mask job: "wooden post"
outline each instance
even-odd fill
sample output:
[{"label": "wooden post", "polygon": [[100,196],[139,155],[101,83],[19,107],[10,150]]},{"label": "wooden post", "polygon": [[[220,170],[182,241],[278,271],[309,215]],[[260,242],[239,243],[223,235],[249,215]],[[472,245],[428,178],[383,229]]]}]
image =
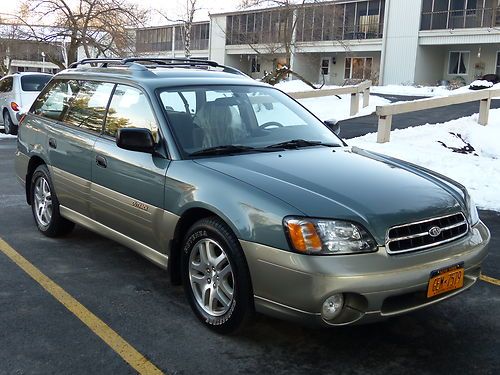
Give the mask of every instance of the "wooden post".
[{"label": "wooden post", "polygon": [[369,106],[370,94],[370,87],[369,87],[365,89],[363,93],[363,108],[367,107]]},{"label": "wooden post", "polygon": [[353,116],[357,114],[359,110],[359,96],[357,92],[353,93],[351,93],[351,101],[350,112],[350,116]]},{"label": "wooden post", "polygon": [[480,106],[478,123],[484,126],[488,124],[489,112],[491,104],[491,95],[489,98],[483,99],[480,102]]},{"label": "wooden post", "polygon": [[385,116],[379,116],[378,127],[377,139],[377,143],[385,143],[390,141],[390,135],[392,124],[392,115],[389,115]]}]

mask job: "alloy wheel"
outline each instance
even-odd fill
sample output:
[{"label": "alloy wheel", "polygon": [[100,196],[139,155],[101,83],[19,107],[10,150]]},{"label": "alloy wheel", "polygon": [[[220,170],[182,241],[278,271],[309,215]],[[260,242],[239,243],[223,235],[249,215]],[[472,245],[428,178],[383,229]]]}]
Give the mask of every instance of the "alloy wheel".
[{"label": "alloy wheel", "polygon": [[232,304],[234,296],[234,279],[232,267],[226,254],[220,245],[212,239],[206,238],[197,242],[192,249],[189,259],[189,278],[191,287],[197,304],[207,313],[213,316],[222,316],[229,310]]},{"label": "alloy wheel", "polygon": [[40,177],[35,181],[34,193],[34,197],[35,213],[36,219],[40,225],[45,227],[49,225],[51,221],[53,212],[52,197],[50,186],[48,182],[45,177]]}]

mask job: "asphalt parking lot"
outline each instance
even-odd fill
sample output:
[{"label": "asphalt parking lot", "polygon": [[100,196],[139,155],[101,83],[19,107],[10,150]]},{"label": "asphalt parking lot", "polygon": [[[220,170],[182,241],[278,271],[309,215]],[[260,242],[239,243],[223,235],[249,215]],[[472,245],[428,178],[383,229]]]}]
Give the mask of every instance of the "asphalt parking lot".
[{"label": "asphalt parking lot", "polygon": [[[23,193],[14,176],[13,163],[15,140],[0,140],[0,247],[6,248],[2,241],[59,286],[114,332],[107,343],[97,335],[104,329],[98,325],[91,329],[1,251],[0,260],[0,374],[132,374],[138,371],[122,358],[133,350],[144,356],[144,362],[168,374],[368,374],[438,374],[497,374],[500,367],[500,286],[493,283],[500,278],[500,213],[482,211],[481,216],[492,232],[491,253],[484,265],[483,274],[492,278],[490,282],[480,281],[470,290],[453,299],[408,315],[377,324],[321,330],[315,330],[261,316],[251,328],[237,336],[217,336],[198,324],[185,299],[181,287],[171,285],[163,271],[124,247],[79,227],[66,238],[49,240],[37,231]],[[81,313],[82,307],[69,304]],[[117,344],[117,336],[124,341]]]}]

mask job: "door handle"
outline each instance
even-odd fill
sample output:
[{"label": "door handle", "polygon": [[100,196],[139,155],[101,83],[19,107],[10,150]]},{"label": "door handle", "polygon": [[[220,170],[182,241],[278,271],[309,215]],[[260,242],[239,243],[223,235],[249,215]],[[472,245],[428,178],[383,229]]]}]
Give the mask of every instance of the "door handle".
[{"label": "door handle", "polygon": [[106,158],[100,155],[97,155],[96,158],[96,162],[97,166],[104,168],[108,167],[107,166],[107,162]]},{"label": "door handle", "polygon": [[55,139],[53,138],[49,138],[49,147],[55,149],[57,148],[57,143]]}]

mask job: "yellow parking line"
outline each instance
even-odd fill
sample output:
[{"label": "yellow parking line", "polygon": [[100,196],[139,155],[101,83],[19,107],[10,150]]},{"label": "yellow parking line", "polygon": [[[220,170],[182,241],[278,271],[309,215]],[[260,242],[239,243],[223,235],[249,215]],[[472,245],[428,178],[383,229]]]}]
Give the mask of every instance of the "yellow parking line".
[{"label": "yellow parking line", "polygon": [[0,237],[0,251],[2,252],[39,284],[49,293],[87,326],[92,331],[99,337],[131,366],[139,373],[148,375],[153,374],[164,374],[156,366],[147,359],[105,323],[80,303],[62,288],[43,273],[4,241]]},{"label": "yellow parking line", "polygon": [[480,278],[481,280],[495,285],[500,286],[500,280],[484,275],[481,275]]}]

